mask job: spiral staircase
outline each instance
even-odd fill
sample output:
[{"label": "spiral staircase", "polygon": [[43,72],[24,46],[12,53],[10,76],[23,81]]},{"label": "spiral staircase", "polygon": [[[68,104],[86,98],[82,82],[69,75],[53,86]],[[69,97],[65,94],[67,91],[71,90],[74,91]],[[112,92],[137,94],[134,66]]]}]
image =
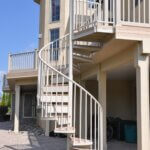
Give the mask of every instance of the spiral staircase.
[{"label": "spiral staircase", "polygon": [[[72,79],[73,73],[71,74],[70,70],[76,71],[80,72],[80,64],[87,63],[91,63],[91,55],[101,47],[98,42],[94,45],[89,44],[82,41],[73,41],[71,33],[61,38],[49,43],[42,48],[39,52],[39,57],[38,80],[38,96],[37,94],[38,102],[38,106],[41,110],[40,116],[42,120],[48,120],[54,122],[54,132],[57,133],[67,134],[69,146],[68,150],[103,150],[103,113],[102,108],[98,100],[90,93],[83,87],[78,83]],[[72,61],[71,58],[74,60],[74,64],[70,63]]]},{"label": "spiral staircase", "polygon": [[69,34],[61,38],[48,44],[41,49],[39,53],[39,64],[38,87],[38,104],[41,108],[41,119],[46,120],[54,121],[55,125],[54,132],[57,133],[69,134],[70,146],[74,149],[87,149],[102,150],[103,146],[103,137],[102,133],[103,126],[102,128],[103,123],[102,118],[103,118],[102,113],[102,108],[98,100],[79,84],[73,80],[69,78],[69,51],[70,49],[69,44],[69,40],[70,36]]}]

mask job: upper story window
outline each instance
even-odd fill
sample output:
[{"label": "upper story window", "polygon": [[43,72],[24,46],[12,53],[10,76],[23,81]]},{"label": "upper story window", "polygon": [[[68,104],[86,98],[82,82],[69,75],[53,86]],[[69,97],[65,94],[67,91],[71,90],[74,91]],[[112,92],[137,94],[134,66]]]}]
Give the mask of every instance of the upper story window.
[{"label": "upper story window", "polygon": [[54,40],[53,46],[50,48],[54,49],[52,50],[53,52],[52,56],[54,57],[50,59],[54,60],[58,60],[59,50],[59,28],[55,28],[57,29],[51,29],[50,32],[50,38],[52,43]]},{"label": "upper story window", "polygon": [[54,21],[59,21],[60,19],[60,0],[51,0],[51,19],[52,23]]}]

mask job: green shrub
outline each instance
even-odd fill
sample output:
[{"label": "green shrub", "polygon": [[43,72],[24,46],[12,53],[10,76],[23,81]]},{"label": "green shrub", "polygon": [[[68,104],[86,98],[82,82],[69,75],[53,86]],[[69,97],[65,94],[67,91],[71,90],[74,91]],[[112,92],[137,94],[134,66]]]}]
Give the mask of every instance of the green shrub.
[{"label": "green shrub", "polygon": [[4,106],[11,107],[11,95],[7,93],[3,93],[2,100],[0,103],[0,106]]}]

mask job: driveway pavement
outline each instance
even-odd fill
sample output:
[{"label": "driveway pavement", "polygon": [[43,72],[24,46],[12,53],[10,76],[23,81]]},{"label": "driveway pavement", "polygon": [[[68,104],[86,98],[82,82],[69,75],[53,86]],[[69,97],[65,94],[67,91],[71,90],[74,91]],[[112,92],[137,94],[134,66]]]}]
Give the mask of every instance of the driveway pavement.
[{"label": "driveway pavement", "polygon": [[0,122],[0,150],[66,150],[66,139],[62,138],[56,138],[41,136],[35,136],[34,133],[24,132],[18,134],[14,134],[16,133],[10,131],[11,127],[11,122]]}]

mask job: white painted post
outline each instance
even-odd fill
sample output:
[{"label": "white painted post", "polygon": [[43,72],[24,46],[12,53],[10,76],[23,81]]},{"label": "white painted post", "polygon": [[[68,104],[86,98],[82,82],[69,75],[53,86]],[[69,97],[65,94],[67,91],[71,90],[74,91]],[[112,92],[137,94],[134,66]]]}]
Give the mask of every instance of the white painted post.
[{"label": "white painted post", "polygon": [[149,109],[149,57],[150,56],[141,54],[141,46],[139,46],[137,50],[135,59],[136,75],[137,99],[137,133],[138,141],[137,139],[138,145],[138,150],[149,150],[150,148],[150,133],[149,135],[150,129],[150,123],[149,118],[150,120]]},{"label": "white painted post", "polygon": [[19,115],[20,101],[20,86],[19,85],[15,85],[15,114],[14,127],[14,132],[17,133],[19,132]]},{"label": "white painted post", "polygon": [[[69,5],[70,10],[69,8],[70,20],[70,31],[69,46],[69,77],[72,81],[73,77],[73,48],[72,43],[73,27],[73,20],[74,6],[73,7],[74,0],[70,0],[69,4],[70,6]],[[73,86],[72,88],[72,83],[73,82],[69,81],[69,110],[68,114],[69,118],[68,117],[69,121],[69,126],[73,127],[72,126],[72,99],[73,101],[72,96],[72,92]],[[67,135],[67,150],[70,150],[70,139],[69,141],[70,135]]]},{"label": "white painted post", "polygon": [[107,127],[106,118],[106,112],[107,114],[106,105],[107,101],[106,96],[107,95],[106,92],[106,82],[107,78],[106,80],[107,76],[105,71],[104,73],[101,69],[101,67],[99,64],[97,76],[98,84],[98,97],[99,101],[101,104],[103,111],[103,124],[100,125],[100,129],[102,129],[101,132],[102,132],[101,134],[103,135],[103,139],[101,139],[101,144],[100,142],[101,148],[103,150],[107,150],[107,143],[106,128],[107,130],[106,125]]},{"label": "white painted post", "polygon": [[[73,8],[74,8],[73,4],[73,0],[70,0],[70,32],[69,47],[70,47],[69,50],[69,77],[72,81],[73,79],[73,49],[72,42],[73,28],[73,10],[74,12]],[[70,103],[69,107],[70,105],[69,109],[69,113],[70,119],[69,118],[70,122],[70,126],[72,126],[72,88],[73,90],[72,86],[72,82],[69,81],[69,99]]]}]

